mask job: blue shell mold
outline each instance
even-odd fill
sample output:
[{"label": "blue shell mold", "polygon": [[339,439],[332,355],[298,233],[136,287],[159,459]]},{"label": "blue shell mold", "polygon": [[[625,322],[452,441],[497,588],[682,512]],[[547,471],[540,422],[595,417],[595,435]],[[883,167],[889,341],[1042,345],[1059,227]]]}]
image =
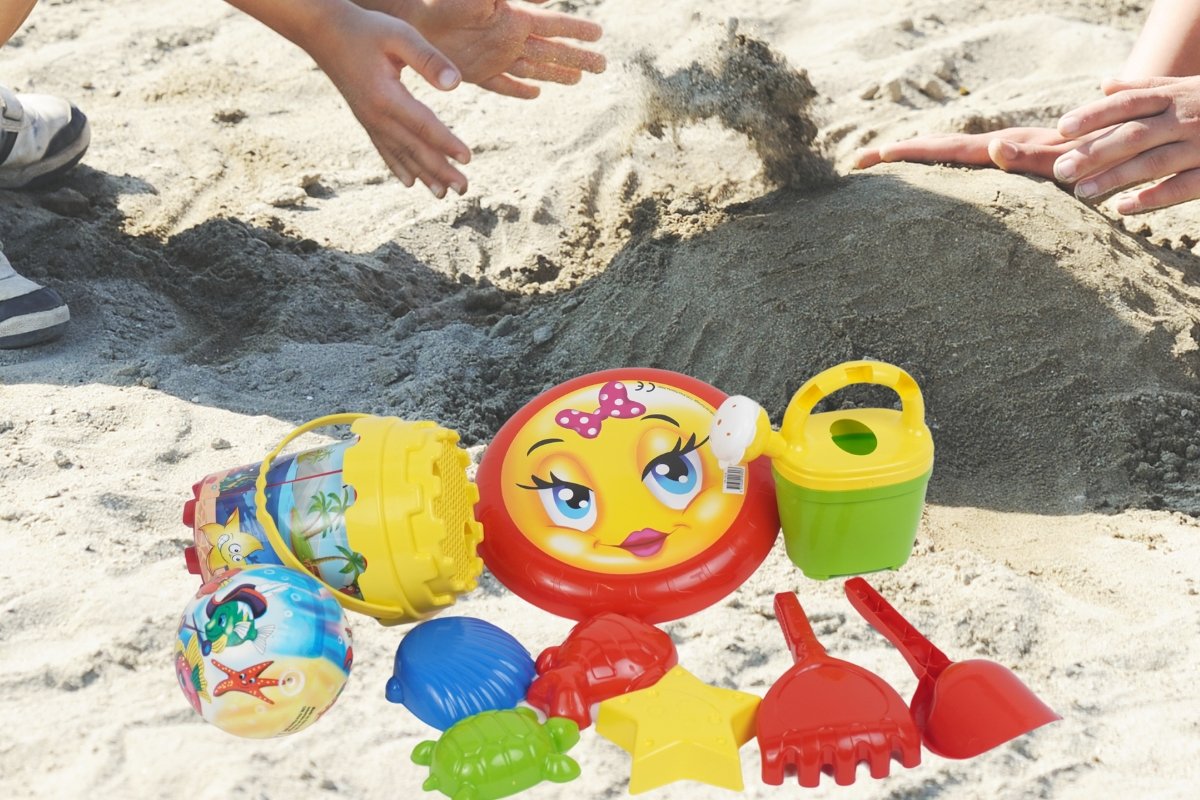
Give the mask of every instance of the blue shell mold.
[{"label": "blue shell mold", "polygon": [[385,695],[388,701],[404,705],[423,722],[444,731],[463,719],[485,711],[513,708],[522,701],[536,673],[534,662],[529,653],[514,637],[491,623],[472,617],[450,617],[423,622],[408,632],[397,647],[393,676],[386,684]]}]

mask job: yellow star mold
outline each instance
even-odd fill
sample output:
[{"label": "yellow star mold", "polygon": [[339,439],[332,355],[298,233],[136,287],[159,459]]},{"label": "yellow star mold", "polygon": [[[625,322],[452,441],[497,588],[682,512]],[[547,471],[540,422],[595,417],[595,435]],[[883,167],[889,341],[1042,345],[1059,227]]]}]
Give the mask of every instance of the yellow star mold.
[{"label": "yellow star mold", "polygon": [[761,699],[751,694],[708,685],[677,665],[652,687],[607,700],[600,704],[596,732],[632,754],[632,763],[629,792],[636,794],[680,780],[693,780],[737,791],[744,789],[738,748],[754,736],[756,711]]}]

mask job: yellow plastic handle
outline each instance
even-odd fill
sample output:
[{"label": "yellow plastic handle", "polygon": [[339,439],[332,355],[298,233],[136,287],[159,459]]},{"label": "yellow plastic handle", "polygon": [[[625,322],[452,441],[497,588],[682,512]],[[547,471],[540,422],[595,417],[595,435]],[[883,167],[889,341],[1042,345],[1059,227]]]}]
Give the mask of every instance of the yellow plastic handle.
[{"label": "yellow plastic handle", "polygon": [[892,389],[899,395],[901,402],[901,424],[913,435],[922,435],[925,430],[924,416],[925,412],[923,397],[916,381],[903,369],[881,361],[858,360],[843,363],[823,371],[806,382],[794,395],[785,412],[780,431],[781,436],[793,447],[797,446],[804,433],[806,423],[813,409],[820,400],[848,386],[865,383],[882,385]]},{"label": "yellow plastic handle", "polygon": [[[312,575],[296,557],[289,545],[284,542],[273,518],[267,510],[266,490],[267,476],[272,463],[278,457],[285,447],[301,435],[321,427],[343,424],[349,424],[372,415],[361,413],[344,413],[320,417],[300,426],[287,435],[279,444],[262,462],[256,482],[256,516],[275,552],[284,565],[306,574]],[[319,576],[312,576],[329,589],[335,598],[344,608],[382,620],[394,618],[400,615],[397,609],[365,602],[345,594],[321,580]]]}]

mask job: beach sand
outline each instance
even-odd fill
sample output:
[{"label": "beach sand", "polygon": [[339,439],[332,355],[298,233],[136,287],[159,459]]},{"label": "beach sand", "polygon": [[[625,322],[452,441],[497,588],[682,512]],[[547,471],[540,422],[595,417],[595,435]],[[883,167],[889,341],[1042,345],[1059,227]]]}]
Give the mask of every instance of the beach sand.
[{"label": "beach sand", "polygon": [[[317,725],[286,739],[242,741],[202,722],[180,694],[171,665],[175,627],[199,580],[184,570],[182,504],[204,474],[259,460],[295,425],[328,412],[361,411],[434,421],[458,431],[475,458],[502,423],[542,389],[595,369],[643,364],[679,371],[762,402],[775,422],[803,380],[844,359],[877,358],[905,367],[922,385],[938,456],[913,557],[902,569],[870,580],[953,659],[991,658],[1015,670],[1063,719],[969,761],[925,755],[920,767],[803,793],[848,798],[1191,797],[1200,769],[1200,263],[1195,203],[1125,221],[1044,181],[992,171],[902,164],[851,172],[855,147],[923,132],[1053,124],[1119,68],[1146,10],[1124,1],[802,3],[600,0],[557,4],[603,23],[609,71],[522,103],[465,86],[447,95],[407,82],[474,150],[467,196],[440,201],[393,181],[336,91],[299,50],[221,3],[47,1],[0,57],[0,79],[10,86],[71,96],[91,117],[95,139],[83,164],[57,192],[0,194],[0,240],[17,269],[63,293],[74,319],[60,343],[0,356],[0,795],[15,798],[418,798],[425,771],[408,761],[413,745],[435,733],[382,695],[402,631],[354,616],[355,667],[344,695]],[[838,581],[809,581],[787,559],[780,544],[750,581],[708,611],[668,624],[684,666],[706,682],[762,695],[791,662],[770,608],[774,592],[796,589],[829,653],[876,671],[907,697],[917,683],[899,655],[849,608]],[[499,622],[534,653],[561,640],[571,624],[532,607],[487,577],[450,611]],[[585,771],[576,783],[539,785],[529,798],[624,796],[630,757],[590,729],[572,752]],[[768,798],[802,790],[761,784],[756,743],[741,749],[746,797]],[[645,795],[664,798],[731,797],[733,793],[684,781]],[[887,395],[849,390],[844,401],[875,404]]]}]

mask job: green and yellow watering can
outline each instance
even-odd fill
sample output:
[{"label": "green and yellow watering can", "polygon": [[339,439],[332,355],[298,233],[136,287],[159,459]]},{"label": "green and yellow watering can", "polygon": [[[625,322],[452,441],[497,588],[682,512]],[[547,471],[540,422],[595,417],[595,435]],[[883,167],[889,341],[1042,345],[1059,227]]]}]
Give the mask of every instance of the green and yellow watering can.
[{"label": "green and yellow watering can", "polygon": [[[789,558],[809,577],[819,579],[900,568],[911,554],[933,465],[934,449],[932,437],[924,419],[924,402],[916,381],[901,368],[880,361],[850,361],[825,370],[805,383],[791,399],[778,432],[773,430],[764,408],[746,396],[731,396],[716,410],[708,443],[724,470],[766,455],[772,462],[782,528]],[[900,397],[901,409],[859,408],[814,414],[812,410],[824,397],[855,384],[876,384],[892,388]]]}]

